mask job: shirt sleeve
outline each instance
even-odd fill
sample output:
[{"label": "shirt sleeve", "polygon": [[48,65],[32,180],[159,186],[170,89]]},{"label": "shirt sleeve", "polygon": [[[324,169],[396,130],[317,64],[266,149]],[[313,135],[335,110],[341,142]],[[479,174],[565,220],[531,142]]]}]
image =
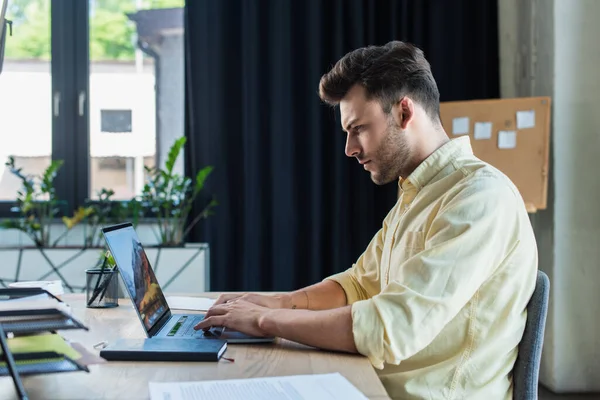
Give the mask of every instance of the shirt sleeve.
[{"label": "shirt sleeve", "polygon": [[452,320],[477,292],[480,287],[518,244],[518,220],[517,195],[508,184],[497,177],[491,176],[472,180],[444,205],[434,218],[425,236],[425,249],[399,265],[402,279],[391,281],[381,293],[369,299],[362,299],[352,305],[353,333],[358,352],[367,356],[376,368],[383,368],[384,363],[397,364],[415,354],[430,344],[448,322]]},{"label": "shirt sleeve", "polygon": [[397,205],[388,214],[384,220],[382,227],[373,238],[364,252],[352,266],[347,270],[324,279],[338,282],[343,289],[346,295],[347,303],[349,305],[361,300],[365,300],[374,296],[379,293],[381,289],[380,278],[380,264],[382,251],[390,220],[393,218]]}]

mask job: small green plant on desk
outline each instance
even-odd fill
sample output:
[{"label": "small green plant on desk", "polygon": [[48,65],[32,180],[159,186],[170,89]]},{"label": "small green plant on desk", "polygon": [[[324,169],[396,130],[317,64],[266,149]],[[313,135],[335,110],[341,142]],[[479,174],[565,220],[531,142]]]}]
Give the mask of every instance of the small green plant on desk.
[{"label": "small green plant on desk", "polygon": [[[118,305],[117,297],[118,271],[115,260],[109,250],[103,253],[103,261],[99,269],[86,270],[86,273],[89,274],[87,286],[87,306],[100,308],[113,307]],[[106,296],[110,298],[104,301]],[[94,284],[93,277],[96,277]]]}]

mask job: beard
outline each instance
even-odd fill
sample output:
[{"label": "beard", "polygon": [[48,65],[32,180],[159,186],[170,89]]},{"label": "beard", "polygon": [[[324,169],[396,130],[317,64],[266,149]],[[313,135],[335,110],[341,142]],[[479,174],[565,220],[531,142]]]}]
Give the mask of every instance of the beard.
[{"label": "beard", "polygon": [[375,168],[371,173],[371,178],[374,183],[378,185],[383,185],[396,180],[400,177],[406,178],[414,168],[412,158],[412,151],[410,147],[404,131],[391,119],[385,136],[371,161],[375,161]]}]

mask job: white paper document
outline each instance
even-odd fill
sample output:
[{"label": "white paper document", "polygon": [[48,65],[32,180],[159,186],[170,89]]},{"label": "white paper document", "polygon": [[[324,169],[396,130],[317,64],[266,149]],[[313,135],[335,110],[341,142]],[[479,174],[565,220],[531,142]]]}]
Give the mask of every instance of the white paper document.
[{"label": "white paper document", "polygon": [[366,400],[367,398],[344,377],[338,373],[330,374],[302,375],[279,377],[223,380],[196,382],[149,382],[150,400],[202,400],[206,399],[215,400],[302,400],[306,399],[333,400]]},{"label": "white paper document", "polygon": [[0,311],[10,311],[41,310],[53,310],[55,309],[63,312],[68,315],[72,315],[72,309],[67,303],[61,302],[44,294],[31,296],[15,299],[0,301]]},{"label": "white paper document", "polygon": [[517,129],[524,129],[531,128],[535,127],[535,111],[533,110],[529,110],[527,111],[518,111],[517,114]]},{"label": "white paper document", "polygon": [[206,311],[215,303],[214,299],[205,298],[201,297],[193,297],[171,296],[167,296],[166,299],[168,304],[171,309],[187,310],[200,311]]},{"label": "white paper document", "polygon": [[469,132],[469,117],[460,117],[458,118],[454,118],[453,120],[452,127],[452,131],[454,135],[468,134]]},{"label": "white paper document", "polygon": [[491,139],[492,137],[492,123],[490,122],[477,122],[475,123],[474,132],[474,139],[478,140],[487,139]]},{"label": "white paper document", "polygon": [[498,147],[501,149],[511,149],[516,148],[517,144],[516,132],[514,131],[499,131],[498,138]]}]

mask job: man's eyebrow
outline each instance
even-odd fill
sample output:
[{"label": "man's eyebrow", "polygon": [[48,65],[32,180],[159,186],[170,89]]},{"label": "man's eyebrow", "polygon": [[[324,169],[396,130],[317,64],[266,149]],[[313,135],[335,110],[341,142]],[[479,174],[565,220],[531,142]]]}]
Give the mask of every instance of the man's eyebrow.
[{"label": "man's eyebrow", "polygon": [[356,117],[354,118],[346,125],[345,130],[348,131],[353,127],[351,126],[359,120],[359,119],[360,118]]}]

